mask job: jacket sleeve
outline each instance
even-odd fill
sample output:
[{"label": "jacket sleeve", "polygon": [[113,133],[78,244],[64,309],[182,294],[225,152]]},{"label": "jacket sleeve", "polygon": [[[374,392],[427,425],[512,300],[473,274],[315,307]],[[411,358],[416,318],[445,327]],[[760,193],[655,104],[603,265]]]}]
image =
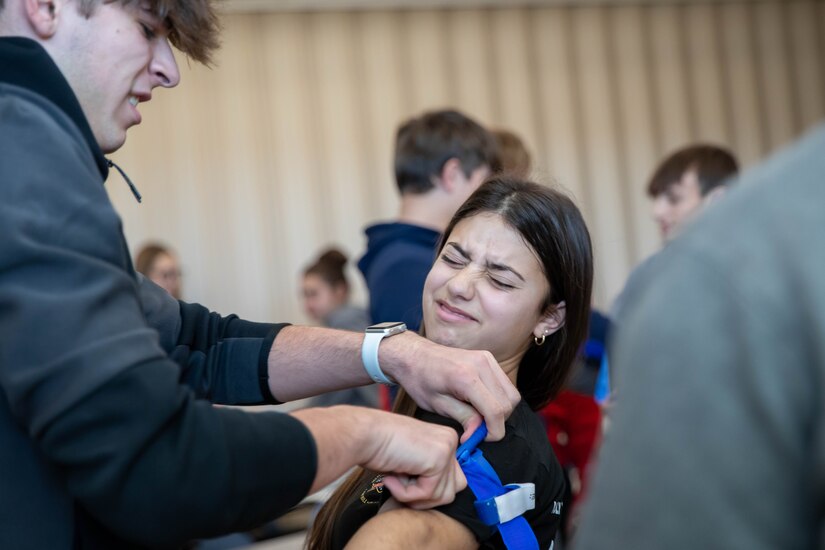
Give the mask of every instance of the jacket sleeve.
[{"label": "jacket sleeve", "polygon": [[[187,539],[245,528],[272,517],[297,502],[308,490],[316,473],[315,443],[304,425],[290,417],[274,413],[248,414],[239,411],[214,408],[179,383],[180,371],[161,348],[157,332],[145,324],[136,281],[128,269],[128,255],[117,214],[113,210],[80,134],[67,118],[46,102],[0,100],[0,118],[4,125],[0,145],[5,159],[31,159],[27,162],[0,163],[0,349],[0,406],[5,406],[32,443],[62,476],[72,497],[116,534],[152,546],[178,544]],[[42,152],[48,159],[32,158]]]},{"label": "jacket sleeve", "polygon": [[256,323],[239,319],[236,315],[222,316],[200,305],[175,300],[163,289],[138,273],[139,292],[141,304],[147,323],[157,331],[161,346],[181,368],[181,381],[191,387],[199,397],[207,398],[214,403],[244,405],[279,402],[270,393],[268,382],[268,357],[275,337],[286,324]]}]

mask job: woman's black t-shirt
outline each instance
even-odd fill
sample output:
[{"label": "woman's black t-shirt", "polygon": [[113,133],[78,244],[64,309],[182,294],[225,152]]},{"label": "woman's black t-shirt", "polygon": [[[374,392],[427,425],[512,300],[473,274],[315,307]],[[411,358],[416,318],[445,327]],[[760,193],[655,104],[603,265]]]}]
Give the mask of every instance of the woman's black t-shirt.
[{"label": "woman's black t-shirt", "polygon": [[[505,438],[498,442],[483,442],[479,447],[487,461],[492,465],[504,485],[515,483],[534,483],[536,491],[536,507],[524,514],[538,541],[540,550],[549,549],[560,522],[561,504],[565,486],[563,472],[548,442],[545,429],[537,415],[522,401],[507,421]],[[353,500],[349,503],[335,522],[333,529],[333,548],[342,549],[359,528],[376,514],[381,506],[391,496],[384,489],[380,474],[368,484],[360,487]],[[475,535],[481,549],[505,549],[503,541],[495,528],[487,526],[479,520],[474,505],[476,498],[468,487],[456,495],[456,499],[451,503],[436,509],[466,526]],[[428,422],[451,426],[461,434],[461,425],[452,420],[419,409],[415,417]]]}]

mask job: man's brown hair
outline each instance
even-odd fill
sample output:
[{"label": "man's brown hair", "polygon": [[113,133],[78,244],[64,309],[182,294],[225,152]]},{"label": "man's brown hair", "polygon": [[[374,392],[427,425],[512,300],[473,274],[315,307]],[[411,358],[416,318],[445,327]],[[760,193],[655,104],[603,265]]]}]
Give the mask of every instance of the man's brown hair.
[{"label": "man's brown hair", "polygon": [[[147,0],[149,11],[163,21],[169,32],[169,40],[173,46],[191,58],[205,65],[211,65],[213,52],[219,47],[219,34],[220,28],[213,0]],[[125,6],[137,3],[140,0],[77,0],[80,13],[87,17],[91,16],[95,9],[101,2],[118,2]],[[5,0],[0,0],[0,11],[4,9]]]},{"label": "man's brown hair", "polygon": [[496,142],[491,133],[471,118],[455,110],[441,110],[428,112],[407,121],[398,128],[396,136],[395,159],[396,183],[401,193],[419,194],[427,192],[434,188],[434,178],[439,176],[445,164],[453,157],[459,160],[464,175],[469,177],[473,171],[482,166],[487,166],[494,172],[498,172],[500,166]]},{"label": "man's brown hair", "polygon": [[680,181],[685,173],[692,171],[696,174],[699,183],[702,196],[706,195],[715,188],[723,184],[725,180],[737,174],[739,169],[737,160],[729,150],[715,145],[699,144],[680,149],[668,156],[656,169],[648,185],[647,192],[650,197],[655,197],[665,192],[672,185]]}]

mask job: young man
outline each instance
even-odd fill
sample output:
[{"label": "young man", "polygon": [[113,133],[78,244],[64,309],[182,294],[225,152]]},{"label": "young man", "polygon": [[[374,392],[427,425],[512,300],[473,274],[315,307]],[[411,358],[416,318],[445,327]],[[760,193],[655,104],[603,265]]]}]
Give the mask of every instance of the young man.
[{"label": "young man", "polygon": [[370,313],[374,322],[384,319],[400,319],[412,330],[418,330],[421,320],[421,298],[425,279],[434,259],[434,250],[442,232],[457,209],[498,165],[496,145],[493,136],[480,125],[462,113],[452,110],[426,112],[402,124],[396,133],[395,170],[396,183],[401,195],[400,213],[396,221],[373,225],[367,228],[367,251],[357,265],[365,277],[370,297]]},{"label": "young man", "polygon": [[[738,162],[731,152],[720,147],[700,144],[686,147],[676,151],[664,159],[655,170],[649,182],[647,192],[653,202],[652,206],[653,216],[660,230],[665,245],[674,238],[705,208],[724,195],[727,181],[738,174]],[[658,254],[654,254],[637,266],[628,278],[624,288],[615,301],[611,313],[611,319],[620,323],[622,312],[628,303],[634,302],[645,289],[638,282],[643,279],[643,275],[658,259]]]},{"label": "young man", "polygon": [[652,206],[653,216],[659,228],[664,241],[669,241],[681,231],[704,207],[724,194],[724,181],[738,173],[738,163],[730,152],[722,148],[710,145],[693,145],[679,150],[671,154],[658,166],[649,183],[647,191],[653,202]]},{"label": "young man", "polygon": [[[216,42],[216,18],[208,1],[0,0],[0,249],[0,528],[0,548],[172,546],[194,538],[249,528],[275,516],[356,464],[415,478],[406,482],[391,476],[386,484],[396,497],[423,508],[450,501],[464,482],[454,458],[455,432],[392,415],[350,407],[302,411],[290,416],[215,408],[198,396],[225,403],[257,403],[290,399],[370,382],[359,359],[363,338],[354,333],[248,322],[211,313],[201,306],[179,302],[134,272],[119,220],[102,186],[109,169],[104,155],[122,146],[128,128],[141,122],[138,104],[149,100],[154,87],[174,87],[180,79],[169,41],[198,61],[207,62]],[[460,420],[470,432],[484,415],[497,439],[519,396],[490,356],[435,346],[409,332],[387,338],[375,353],[385,374],[399,381],[427,407]]]}]

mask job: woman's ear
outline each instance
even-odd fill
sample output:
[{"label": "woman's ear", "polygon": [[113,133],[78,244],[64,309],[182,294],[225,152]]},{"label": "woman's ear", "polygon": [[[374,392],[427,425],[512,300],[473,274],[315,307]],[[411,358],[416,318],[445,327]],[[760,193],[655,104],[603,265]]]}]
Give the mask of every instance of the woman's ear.
[{"label": "woman's ear", "polygon": [[36,35],[42,39],[50,38],[56,32],[60,11],[62,4],[62,0],[25,0],[25,6],[26,14],[29,24]]},{"label": "woman's ear", "polygon": [[554,333],[564,326],[566,315],[566,305],[563,300],[557,304],[550,306],[545,314],[542,316],[534,329],[533,333],[536,338],[540,338],[543,336],[548,336]]}]

